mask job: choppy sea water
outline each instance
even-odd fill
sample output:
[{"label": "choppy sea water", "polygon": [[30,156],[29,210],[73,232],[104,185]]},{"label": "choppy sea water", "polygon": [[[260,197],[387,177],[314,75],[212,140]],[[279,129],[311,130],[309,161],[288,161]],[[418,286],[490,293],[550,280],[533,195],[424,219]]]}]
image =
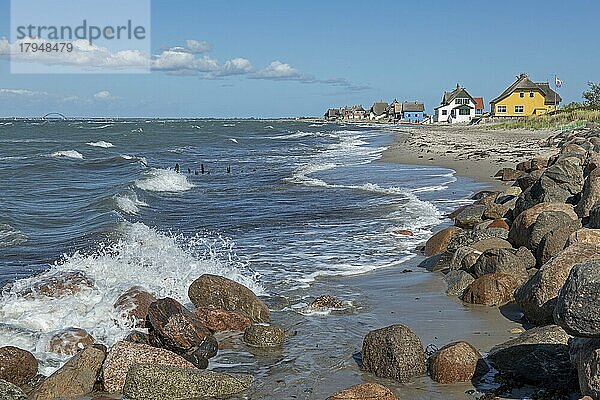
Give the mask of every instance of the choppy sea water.
[{"label": "choppy sea water", "polygon": [[[42,361],[42,372],[52,373],[65,359],[47,350],[48,340],[54,332],[69,327],[81,327],[109,346],[126,335],[131,329],[112,307],[118,296],[133,285],[141,285],[163,297],[168,295],[188,305],[187,286],[202,273],[221,274],[244,284],[263,296],[275,311],[274,318],[292,335],[297,325],[325,326],[327,316],[307,312],[305,305],[320,293],[333,293],[352,305],[340,330],[328,331],[327,342],[356,342],[351,325],[359,323],[361,313],[374,312],[360,302],[366,293],[344,278],[367,276],[378,270],[401,270],[415,255],[414,250],[442,220],[444,213],[457,206],[477,185],[457,181],[450,169],[387,164],[379,160],[394,136],[379,127],[282,121],[190,120],[14,121],[0,121],[0,283],[5,285],[0,300],[0,345],[14,345],[31,350]],[[300,340],[291,340],[281,355],[256,355],[244,350],[225,350],[212,363],[213,368],[259,370],[257,386],[269,394],[273,389],[271,369],[283,368],[290,380],[283,383],[283,387],[300,387],[298,398],[311,398],[310,377],[331,370],[331,364],[320,370],[306,350],[324,337],[316,331]],[[95,281],[95,289],[56,299],[18,295],[44,277],[67,271],[81,271]],[[331,355],[332,365],[349,362]],[[415,236],[397,235],[398,230],[411,230]]]}]

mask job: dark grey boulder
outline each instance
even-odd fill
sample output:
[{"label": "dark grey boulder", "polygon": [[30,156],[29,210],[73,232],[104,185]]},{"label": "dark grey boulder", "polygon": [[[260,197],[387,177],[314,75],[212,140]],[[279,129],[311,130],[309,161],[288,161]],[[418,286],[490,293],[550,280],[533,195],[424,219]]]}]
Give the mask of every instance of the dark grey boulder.
[{"label": "dark grey boulder", "polygon": [[515,255],[520,259],[527,270],[531,269],[535,267],[537,262],[535,257],[531,251],[527,248],[523,246],[520,247],[514,251]]},{"label": "dark grey boulder", "polygon": [[600,398],[600,376],[598,372],[600,369],[600,339],[596,338],[574,338],[569,341],[569,347],[572,363],[576,366],[577,370],[580,391],[583,396],[589,396],[595,399]]},{"label": "dark grey boulder", "polygon": [[447,289],[446,292],[448,295],[461,297],[466,289],[474,280],[473,276],[467,272],[462,270],[457,270],[455,271],[450,271],[444,278],[447,285]]},{"label": "dark grey boulder", "polygon": [[466,207],[462,210],[454,217],[455,225],[462,228],[471,228],[483,221],[483,215],[487,208],[487,205],[471,205]]},{"label": "dark grey boulder", "polygon": [[285,332],[283,328],[277,325],[254,324],[245,329],[244,335],[244,342],[251,346],[264,348],[273,347],[281,347],[283,343],[285,335]]},{"label": "dark grey boulder", "polygon": [[571,156],[566,157],[560,157],[555,164],[547,168],[543,175],[551,179],[571,194],[576,194],[582,191],[584,182],[582,158]]},{"label": "dark grey boulder", "polygon": [[480,255],[473,267],[473,273],[475,277],[480,277],[487,274],[494,273],[502,273],[510,275],[521,276],[525,279],[528,275],[526,266],[519,257],[518,258],[512,249],[492,249],[484,252]]},{"label": "dark grey boulder", "polygon": [[542,175],[534,184],[520,195],[515,206],[515,216],[534,206],[541,203],[565,203],[571,196],[570,192],[559,184],[545,175]]},{"label": "dark grey boulder", "polygon": [[536,255],[537,249],[545,235],[552,230],[566,225],[572,222],[573,220],[569,215],[561,211],[545,211],[540,213],[534,224],[531,225],[526,247],[532,250],[532,251]]},{"label": "dark grey boulder", "polygon": [[447,249],[448,252],[455,252],[459,248],[463,246],[468,246],[483,240],[496,238],[506,240],[508,237],[508,230],[501,228],[485,228],[487,229],[469,230],[461,231],[454,235],[448,244]]},{"label": "dark grey boulder", "polygon": [[252,376],[245,374],[233,374],[174,367],[158,365],[137,364],[130,369],[127,375],[124,388],[124,393],[127,398],[133,400],[174,400],[200,398],[223,398],[242,392],[250,388],[253,380]]},{"label": "dark grey boulder", "polygon": [[554,321],[572,335],[583,337],[600,337],[600,260],[594,260],[574,266],[559,293],[554,310]]},{"label": "dark grey boulder", "polygon": [[536,181],[540,179],[544,171],[545,170],[535,170],[528,174],[520,177],[516,180],[516,184],[524,191],[531,187]]},{"label": "dark grey boulder", "polygon": [[589,216],[593,208],[597,205],[600,200],[600,168],[596,168],[586,177],[582,192],[581,198],[575,209],[576,212],[581,218]]},{"label": "dark grey boulder", "polygon": [[552,258],[560,253],[567,245],[570,235],[582,227],[580,220],[570,220],[562,225],[556,226],[545,233],[536,249],[536,257],[538,266],[542,266]]},{"label": "dark grey boulder", "polygon": [[363,342],[362,353],[362,366],[364,371],[372,373],[379,377],[395,379],[400,382],[408,382],[414,377],[422,375],[426,372],[426,359],[422,344],[418,336],[407,327],[403,325],[398,324],[369,332],[366,336]]},{"label": "dark grey boulder", "polygon": [[531,329],[517,337],[492,348],[488,357],[503,377],[546,388],[557,388],[572,387],[576,385],[577,375],[570,361],[568,341],[570,337],[563,329],[555,324]]},{"label": "dark grey boulder", "polygon": [[417,267],[423,268],[430,272],[434,272],[443,271],[449,269],[449,266],[452,259],[453,255],[452,253],[444,252],[446,253],[441,253],[427,258],[420,263]]}]

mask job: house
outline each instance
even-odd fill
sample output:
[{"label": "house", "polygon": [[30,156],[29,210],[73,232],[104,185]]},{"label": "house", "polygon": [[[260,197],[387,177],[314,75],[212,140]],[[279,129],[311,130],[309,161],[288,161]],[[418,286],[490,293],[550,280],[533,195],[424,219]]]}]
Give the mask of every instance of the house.
[{"label": "house", "polygon": [[381,102],[375,102],[371,108],[369,114],[369,118],[372,120],[380,120],[384,119],[388,117],[388,113],[389,105],[385,102],[379,101]]},{"label": "house", "polygon": [[440,122],[455,123],[468,122],[476,116],[477,101],[470,95],[466,89],[457,84],[456,88],[450,92],[444,92],[444,94],[440,105],[434,111],[434,122]]},{"label": "house", "polygon": [[390,118],[394,121],[392,122],[396,122],[402,119],[402,104],[400,103],[395,99],[390,106],[388,111]]},{"label": "house", "polygon": [[475,103],[475,114],[476,116],[480,116],[484,114],[484,99],[481,97],[474,97]]},{"label": "house", "polygon": [[339,109],[329,108],[324,115],[324,118],[328,120],[333,120],[340,119],[342,116],[341,110]]},{"label": "house", "polygon": [[346,119],[360,120],[365,119],[367,113],[365,109],[360,105],[356,105],[346,109],[347,113],[345,116]]},{"label": "house", "polygon": [[539,115],[555,110],[562,100],[559,94],[552,90],[549,83],[535,83],[529,79],[528,74],[520,74],[515,82],[511,85],[501,94],[490,102],[491,108],[491,112],[494,117],[513,117]]},{"label": "house", "polygon": [[401,120],[411,122],[419,122],[423,121],[424,117],[424,110],[425,108],[423,103],[415,101],[416,102],[404,102],[401,104],[402,114]]}]

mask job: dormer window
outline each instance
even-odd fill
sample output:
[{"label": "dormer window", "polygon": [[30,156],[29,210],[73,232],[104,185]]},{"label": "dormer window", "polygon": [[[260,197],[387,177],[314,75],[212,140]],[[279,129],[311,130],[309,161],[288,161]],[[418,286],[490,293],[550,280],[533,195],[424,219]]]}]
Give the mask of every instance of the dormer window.
[{"label": "dormer window", "polygon": [[520,93],[520,97],[523,98],[525,97],[524,93],[522,90]]},{"label": "dormer window", "polygon": [[530,98],[533,98],[534,96],[534,92],[532,91],[531,90],[529,94]]}]

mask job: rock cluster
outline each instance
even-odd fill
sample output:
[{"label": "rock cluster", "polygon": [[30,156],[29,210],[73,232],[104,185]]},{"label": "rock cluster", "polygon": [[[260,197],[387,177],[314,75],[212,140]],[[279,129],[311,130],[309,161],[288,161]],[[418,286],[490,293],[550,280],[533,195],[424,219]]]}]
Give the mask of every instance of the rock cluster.
[{"label": "rock cluster", "polygon": [[[461,207],[449,215],[455,225],[442,230],[431,237],[424,247],[425,260],[420,265],[429,270],[443,273],[448,286],[447,294],[462,298],[463,302],[491,306],[500,306],[513,302],[523,311],[525,327],[534,326],[517,337],[495,347],[489,352],[489,360],[504,378],[545,388],[568,388],[578,381],[583,395],[600,399],[600,167],[600,132],[592,128],[564,133],[556,137],[559,152],[548,159],[537,158],[520,163],[515,170],[504,168],[495,175],[505,182],[515,181],[512,186],[503,191],[481,192],[473,197],[474,204]],[[436,359],[430,357],[429,370],[435,372]]]},{"label": "rock cluster", "polygon": [[[218,344],[213,333],[221,331],[245,331],[244,340],[249,346],[270,347],[282,347],[285,335],[282,327],[263,323],[271,319],[268,307],[247,288],[229,279],[210,275],[202,275],[190,286],[190,301],[202,307],[192,312],[173,298],[157,299],[155,295],[140,287],[132,287],[120,296],[114,304],[115,311],[134,328],[146,328],[148,333],[133,330],[125,339],[116,343],[108,350],[83,329],[67,328],[49,337],[47,351],[73,356],[49,377],[38,375],[38,362],[30,352],[14,347],[0,347],[0,398],[10,400],[43,400],[89,398],[119,398],[123,395],[133,400],[227,397],[247,390],[251,386],[252,378],[249,374],[221,373],[203,370],[218,350]],[[73,272],[47,278],[35,286],[20,292],[22,296],[37,296],[60,297],[86,290],[93,290],[93,282],[80,272]]]}]

